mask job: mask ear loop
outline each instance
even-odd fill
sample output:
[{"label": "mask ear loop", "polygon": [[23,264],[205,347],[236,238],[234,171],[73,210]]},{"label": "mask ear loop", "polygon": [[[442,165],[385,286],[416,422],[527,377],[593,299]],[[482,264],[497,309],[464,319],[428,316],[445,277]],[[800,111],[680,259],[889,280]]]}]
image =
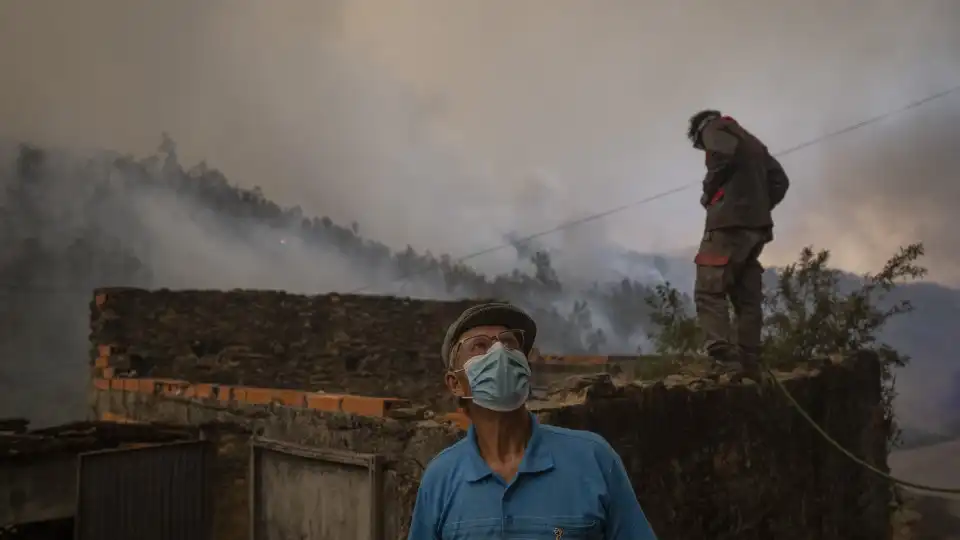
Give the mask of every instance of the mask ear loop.
[{"label": "mask ear loop", "polygon": [[467,400],[472,401],[473,397],[471,396],[464,395],[469,388],[469,382],[465,374],[465,369],[461,368],[461,369],[450,371],[447,373],[457,378],[460,395],[454,394],[458,401],[463,400]]},{"label": "mask ear loop", "polygon": [[[472,357],[466,360],[462,368],[455,370],[448,370],[448,373],[454,376],[458,381],[461,392],[465,393],[465,389],[469,389],[469,381],[466,375],[466,370],[467,366],[493,351],[499,346],[500,349],[504,349],[503,344],[497,340],[486,353]],[[458,401],[458,404],[462,409],[465,402],[473,400],[473,396],[458,395],[454,394]],[[459,352],[461,343],[458,343],[455,350],[451,352],[451,357],[455,358]],[[463,373],[463,376],[458,376],[459,373]]]},{"label": "mask ear loop", "polygon": [[[472,395],[468,396],[464,395],[469,388],[469,382],[466,376],[466,361],[464,366],[459,369],[453,370],[448,369],[448,374],[453,376],[457,380],[461,395],[454,394],[459,408],[465,409],[466,402],[473,400]],[[458,342],[454,350],[450,352],[451,361],[456,358],[461,348],[462,342]],[[468,359],[467,362],[468,362],[473,359]]]}]

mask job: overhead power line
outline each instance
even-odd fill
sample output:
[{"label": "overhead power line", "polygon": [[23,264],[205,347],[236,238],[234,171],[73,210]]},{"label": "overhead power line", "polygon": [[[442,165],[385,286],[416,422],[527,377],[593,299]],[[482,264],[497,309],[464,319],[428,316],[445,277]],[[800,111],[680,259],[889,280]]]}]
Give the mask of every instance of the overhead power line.
[{"label": "overhead power line", "polygon": [[[467,254],[454,260],[457,264],[519,244],[525,243],[550,234],[604,218],[631,208],[643,205],[692,188],[701,184],[697,181],[651,195],[644,198],[580,218],[564,222],[552,228],[532,234],[510,242],[497,245]],[[879,115],[818,137],[775,153],[775,157],[783,157],[831,139],[863,128],[886,119],[933,102],[956,92],[960,89],[959,85],[946,90],[925,97]],[[404,281],[430,270],[422,270],[397,277],[394,281]],[[350,291],[346,294],[355,294],[369,289],[375,285],[371,284]]]},{"label": "overhead power line", "polygon": [[[656,193],[647,197],[580,218],[564,222],[554,227],[522,237],[516,240],[482,249],[453,259],[455,263],[462,263],[518,244],[522,244],[550,234],[602,219],[629,209],[649,203],[692,188],[700,184],[696,181]],[[783,157],[831,139],[866,127],[886,119],[941,99],[960,90],[960,85],[933,94],[868,119],[825,134],[818,137],[775,153],[775,157]],[[62,292],[81,292],[88,294],[89,290],[77,291],[72,289],[41,287],[19,287],[13,284],[0,284],[0,291],[22,294],[48,294]],[[412,272],[395,278],[393,282],[405,281],[431,270],[427,269]],[[345,294],[356,294],[372,288],[375,284],[370,284],[349,291]]]}]

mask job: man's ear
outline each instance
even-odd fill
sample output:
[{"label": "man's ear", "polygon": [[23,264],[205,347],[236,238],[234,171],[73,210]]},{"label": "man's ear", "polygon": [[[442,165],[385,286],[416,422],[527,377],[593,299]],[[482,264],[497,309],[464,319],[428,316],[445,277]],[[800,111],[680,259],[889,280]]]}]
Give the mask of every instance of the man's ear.
[{"label": "man's ear", "polygon": [[452,373],[454,372],[446,372],[444,381],[447,387],[454,396],[458,398],[469,397],[470,395],[469,386],[462,372]]}]

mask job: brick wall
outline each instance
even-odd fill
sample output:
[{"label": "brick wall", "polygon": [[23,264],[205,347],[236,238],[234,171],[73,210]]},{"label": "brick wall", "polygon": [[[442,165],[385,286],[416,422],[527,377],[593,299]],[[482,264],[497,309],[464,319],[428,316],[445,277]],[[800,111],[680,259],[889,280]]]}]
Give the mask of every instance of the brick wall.
[{"label": "brick wall", "polygon": [[[572,385],[564,394],[530,404],[543,422],[599,432],[619,451],[646,512],[662,538],[823,539],[887,539],[889,487],[827,445],[772,388],[763,391],[753,383],[735,384],[675,375],[656,383],[614,384],[609,376],[596,376]],[[246,438],[254,431],[278,439],[324,447],[380,454],[386,458],[385,539],[403,539],[422,469],[437,452],[459,438],[465,419],[446,415],[427,421],[399,398],[369,399],[360,408],[349,394],[311,401],[312,393],[231,386],[226,394],[206,390],[211,385],[162,380],[136,381],[94,381],[93,415],[113,414],[130,421],[157,421],[202,425],[220,444],[218,538],[242,537],[246,532]],[[879,367],[874,357],[859,356],[838,364],[782,375],[785,384],[818,423],[847,448],[881,469],[886,469],[886,427],[881,421]]]}]

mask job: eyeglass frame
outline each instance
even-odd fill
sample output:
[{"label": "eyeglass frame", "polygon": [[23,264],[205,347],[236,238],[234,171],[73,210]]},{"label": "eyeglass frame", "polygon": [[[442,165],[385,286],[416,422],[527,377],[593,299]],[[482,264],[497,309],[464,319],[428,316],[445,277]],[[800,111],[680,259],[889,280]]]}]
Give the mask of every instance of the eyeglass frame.
[{"label": "eyeglass frame", "polygon": [[[462,346],[466,341],[480,337],[492,338],[494,343],[498,342],[503,344],[500,338],[503,334],[512,334],[518,338],[518,345],[517,350],[522,350],[524,345],[525,333],[524,329],[508,329],[498,333],[496,336],[492,336],[485,334],[479,334],[461,339],[456,342],[451,352],[451,356],[450,371],[460,371],[458,370],[453,370],[453,362],[458,356]],[[489,351],[489,346],[485,352]],[[489,345],[492,347],[493,343]],[[505,348],[510,348],[505,346]]]}]

